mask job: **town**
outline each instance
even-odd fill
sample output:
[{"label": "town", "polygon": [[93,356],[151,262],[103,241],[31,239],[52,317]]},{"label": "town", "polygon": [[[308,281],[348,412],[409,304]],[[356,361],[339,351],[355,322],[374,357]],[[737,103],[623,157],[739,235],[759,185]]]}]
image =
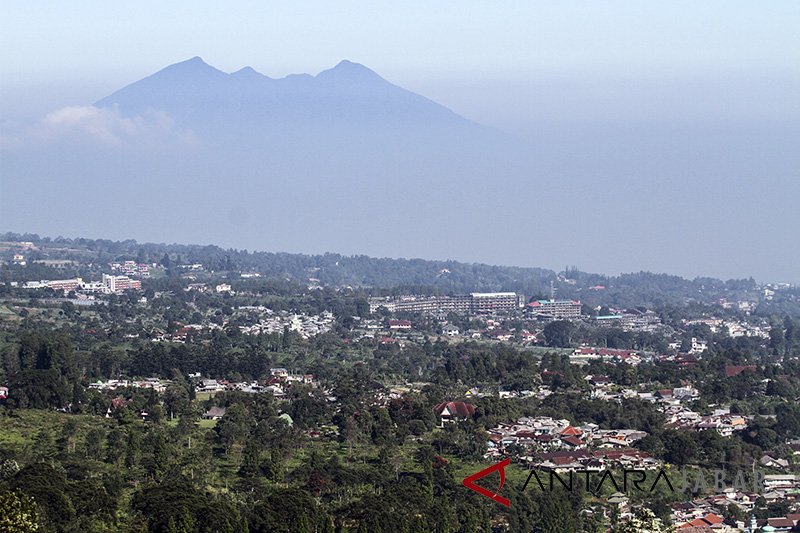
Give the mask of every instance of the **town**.
[{"label": "town", "polygon": [[[4,336],[0,377],[0,483],[47,503],[41,512],[79,524],[110,524],[125,529],[189,492],[210,506],[204,490],[218,491],[224,499],[262,489],[294,500],[281,520],[298,520],[312,507],[321,531],[376,530],[374,520],[432,531],[447,516],[412,512],[429,504],[413,495],[427,486],[457,502],[458,521],[467,517],[495,532],[526,529],[526,505],[553,506],[549,520],[591,531],[622,531],[624,527],[688,531],[792,531],[800,520],[800,291],[792,285],[674,278],[669,298],[649,291],[645,275],[613,278],[567,269],[562,272],[530,271],[516,283],[486,281],[491,270],[469,277],[479,266],[430,262],[428,285],[412,284],[387,274],[388,283],[357,283],[370,272],[340,256],[261,257],[229,250],[85,241],[59,241],[6,234],[1,244],[0,323]],[[507,488],[510,508],[495,508],[460,486],[459,480],[507,458],[516,484]],[[277,519],[266,513],[228,503],[216,520],[239,524]],[[406,511],[369,516],[362,511],[383,493]],[[666,480],[636,492],[620,476],[630,470]],[[74,486],[99,491],[105,500],[101,509]],[[70,495],[70,505],[60,507],[48,499],[56,489]],[[194,518],[166,515],[163,530]],[[596,476],[589,489],[581,485],[584,474]],[[391,491],[397,482],[409,488],[407,495]]]}]

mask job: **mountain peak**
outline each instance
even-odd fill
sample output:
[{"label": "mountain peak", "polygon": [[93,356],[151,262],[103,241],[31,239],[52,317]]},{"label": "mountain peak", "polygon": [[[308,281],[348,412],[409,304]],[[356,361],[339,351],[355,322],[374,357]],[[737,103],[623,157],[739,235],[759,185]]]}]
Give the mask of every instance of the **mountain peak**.
[{"label": "mountain peak", "polygon": [[116,106],[128,116],[140,115],[151,109],[163,110],[179,123],[196,131],[207,130],[219,131],[222,124],[234,131],[238,123],[244,122],[261,132],[278,131],[284,127],[317,129],[325,125],[352,129],[355,124],[395,131],[404,128],[430,128],[432,123],[448,124],[458,128],[468,122],[443,106],[394,85],[363,65],[347,60],[340,61],[336,66],[313,76],[307,74],[291,75],[275,80],[259,73],[249,66],[229,74],[209,65],[198,56],[172,65],[127,86],[96,103],[98,107]]},{"label": "mountain peak", "polygon": [[333,69],[357,69],[359,68],[369,70],[361,64],[345,59],[342,59]]},{"label": "mountain peak", "polygon": [[166,67],[156,74],[163,73],[178,74],[182,76],[200,75],[201,76],[211,74],[216,75],[224,73],[205,62],[200,56],[195,56],[190,59],[175,63]]},{"label": "mountain peak", "polygon": [[317,76],[318,79],[324,79],[351,81],[384,80],[377,73],[362,64],[350,61],[345,59],[341,61],[333,68],[320,72]]},{"label": "mountain peak", "polygon": [[195,56],[191,58],[169,66],[174,67],[181,67],[204,68],[213,68],[207,63],[199,56]]},{"label": "mountain peak", "polygon": [[262,74],[257,71],[250,66],[246,66],[230,74],[236,78],[247,79],[269,79],[269,77]]}]

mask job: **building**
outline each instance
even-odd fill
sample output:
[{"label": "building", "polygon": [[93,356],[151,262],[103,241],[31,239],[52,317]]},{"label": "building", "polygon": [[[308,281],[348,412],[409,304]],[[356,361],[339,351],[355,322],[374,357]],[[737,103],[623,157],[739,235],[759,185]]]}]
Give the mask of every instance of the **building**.
[{"label": "building", "polygon": [[455,422],[459,420],[466,420],[473,417],[475,413],[475,406],[466,402],[458,401],[443,402],[434,406],[434,411],[441,417],[442,423],[447,422]]},{"label": "building", "polygon": [[734,365],[725,365],[725,376],[729,378],[737,376],[745,372],[756,372],[758,368],[754,365],[742,365],[738,366]]},{"label": "building", "polygon": [[464,314],[470,311],[470,296],[403,296],[395,298],[370,298],[370,311],[373,313],[383,307],[390,312],[400,312],[417,313],[429,315],[434,314],[452,312]]},{"label": "building", "polygon": [[138,280],[133,280],[127,276],[118,276],[103,274],[102,279],[102,283],[105,287],[107,293],[119,293],[128,290],[141,290],[141,282]]},{"label": "building", "polygon": [[458,336],[460,332],[457,326],[450,324],[446,325],[442,328],[442,330],[444,335],[452,337]]},{"label": "building", "polygon": [[501,311],[509,311],[519,308],[519,303],[517,294],[513,292],[499,292],[495,293],[470,293],[470,310],[474,313],[491,313]]},{"label": "building", "polygon": [[370,312],[374,313],[383,308],[392,313],[399,312],[418,313],[428,315],[443,315],[450,312],[458,314],[479,313],[489,313],[514,310],[519,307],[519,296],[511,291],[503,293],[472,293],[468,295],[444,296],[418,296],[382,297],[370,298]]},{"label": "building", "polygon": [[656,313],[649,311],[641,312],[637,310],[617,314],[596,316],[595,321],[599,324],[620,327],[626,330],[636,330],[653,331],[662,322]]},{"label": "building", "polygon": [[551,299],[549,300],[536,300],[529,303],[527,307],[529,312],[536,317],[553,320],[567,320],[581,317],[581,302],[573,300],[559,300]]},{"label": "building", "polygon": [[47,287],[55,291],[62,291],[65,293],[78,289],[83,283],[83,280],[80,278],[75,278],[73,279],[58,280],[46,281]]},{"label": "building", "polygon": [[[41,289],[48,288],[57,291],[62,291],[65,293],[78,289],[83,284],[83,280],[80,278],[73,278],[75,279],[51,280],[31,281],[23,282],[20,286],[25,289]],[[14,286],[13,281],[11,286]]]},{"label": "building", "polygon": [[203,419],[208,420],[219,420],[225,415],[226,409],[221,407],[212,407],[202,415]]}]

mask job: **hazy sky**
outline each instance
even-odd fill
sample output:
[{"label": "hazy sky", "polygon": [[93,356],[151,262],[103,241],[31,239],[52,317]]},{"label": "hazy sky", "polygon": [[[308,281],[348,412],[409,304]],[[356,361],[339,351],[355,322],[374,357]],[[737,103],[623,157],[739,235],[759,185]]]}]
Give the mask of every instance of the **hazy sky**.
[{"label": "hazy sky", "polygon": [[[595,96],[579,107],[558,106],[556,112],[603,113],[624,88],[637,94],[688,81],[701,91],[720,80],[746,81],[751,88],[769,89],[785,101],[787,83],[797,90],[800,76],[800,2],[787,1],[553,2],[394,2],[376,1],[220,2],[212,1],[168,2],[155,1],[111,2],[97,0],[77,2],[3,2],[0,20],[0,76],[3,80],[3,114],[9,119],[56,105],[86,103],[169,64],[197,55],[218,68],[229,72],[248,65],[272,77],[300,71],[315,73],[345,58],[364,63],[399,85],[424,94],[482,122],[514,123],[549,111],[540,109],[553,91],[563,97],[590,91]],[[734,91],[723,102],[711,101],[712,108],[722,105],[734,113],[785,113],[784,101],[765,101],[748,110]],[[799,113],[796,101],[791,113]]]},{"label": "hazy sky", "polygon": [[[0,134],[21,130],[61,107],[89,104],[172,63],[195,56],[228,73],[247,65],[273,78],[299,72],[318,73],[346,58],[368,66],[391,82],[431,98],[466,117],[533,140],[546,179],[548,170],[597,182],[597,189],[576,190],[589,201],[595,196],[620,206],[614,213],[592,212],[592,219],[607,222],[623,216],[628,205],[647,215],[641,200],[658,191],[662,201],[675,201],[675,232],[696,232],[692,245],[675,233],[669,252],[639,255],[632,239],[626,256],[602,241],[602,231],[593,246],[551,258],[522,253],[516,243],[497,243],[518,254],[500,255],[468,249],[452,258],[561,268],[568,262],[586,270],[612,273],[642,268],[684,274],[800,281],[800,250],[783,238],[800,230],[800,193],[800,1],[595,1],[460,2],[312,1],[169,2],[47,1],[25,2],[0,1]],[[779,207],[781,229],[774,235],[767,219]],[[628,198],[604,190],[603,180],[632,195]],[[759,246],[772,247],[772,258],[759,258]],[[143,239],[142,234],[93,236]],[[640,242],[657,242],[657,237],[642,235]],[[432,255],[410,248],[399,253]],[[375,251],[335,247],[330,251]],[[791,247],[783,256],[776,247]],[[520,199],[519,212],[529,207]]]}]

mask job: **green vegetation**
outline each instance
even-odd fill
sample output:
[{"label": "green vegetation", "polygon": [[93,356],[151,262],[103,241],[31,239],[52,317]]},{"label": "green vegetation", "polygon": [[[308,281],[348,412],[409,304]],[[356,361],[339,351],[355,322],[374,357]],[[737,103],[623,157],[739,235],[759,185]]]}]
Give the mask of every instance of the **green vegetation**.
[{"label": "green vegetation", "polygon": [[[608,493],[518,491],[528,477],[521,456],[543,452],[543,447],[509,449],[514,463],[507,471],[511,509],[503,508],[461,486],[461,479],[487,466],[488,430],[524,416],[545,416],[612,429],[634,428],[649,433],[635,446],[672,465],[672,478],[679,468],[749,468],[766,452],[789,458],[787,441],[800,435],[800,330],[794,291],[787,290],[746,318],[769,324],[769,336],[736,336],[685,320],[705,316],[715,298],[754,294],[752,280],[721,282],[645,274],[605,278],[570,270],[556,281],[560,296],[576,295],[589,284],[606,285],[608,292],[580,298],[606,306],[632,301],[653,303],[665,330],[635,331],[599,326],[590,320],[540,324],[521,313],[492,317],[517,333],[530,327],[540,339],[539,345],[440,337],[442,319],[412,314],[413,331],[403,336],[390,331],[372,334],[365,321],[380,329],[390,313],[370,313],[367,297],[379,294],[430,293],[510,289],[533,295],[545,291],[555,273],[533,269],[512,269],[442,262],[376,260],[360,257],[253,254],[210,247],[185,247],[83,240],[36,240],[41,255],[63,248],[76,263],[63,272],[39,265],[31,268],[2,267],[3,281],[97,274],[103,262],[131,259],[158,263],[142,292],[101,296],[96,305],[76,305],[52,295],[0,284],[0,383],[10,391],[0,408],[0,531],[225,531],[370,532],[617,531],[658,518],[667,522],[674,494],[630,495],[636,519],[622,523]],[[607,376],[611,391],[647,392],[693,385],[701,394],[689,407],[704,414],[721,405],[749,417],[747,430],[725,438],[713,431],[691,432],[665,427],[666,416],[655,404],[630,397],[607,401],[591,396],[590,376]],[[264,318],[282,312],[315,316],[331,311],[330,327],[318,334],[305,336],[287,326],[256,335],[244,333]],[[607,360],[570,361],[573,348],[584,345],[634,349],[648,353],[637,366]],[[472,418],[442,425],[433,408],[441,402],[467,399],[476,409]],[[654,356],[689,349],[694,338],[709,345],[698,361],[686,365]],[[445,318],[463,331],[488,327],[486,317],[452,315]],[[270,370],[279,367],[314,379],[277,380]],[[196,391],[203,377],[225,382],[218,392]],[[232,383],[269,387],[272,392],[241,392]],[[727,376],[728,365],[749,365],[747,371]],[[129,382],[106,388],[92,384],[112,379]],[[263,272],[260,278],[240,279],[239,271]],[[743,318],[742,312],[716,309],[725,317]],[[223,282],[232,284],[233,292],[210,289]],[[196,262],[205,266],[188,272],[179,266]],[[496,475],[485,480],[487,488],[500,483]],[[209,290],[186,290],[197,281]],[[759,517],[772,510],[759,503]],[[324,287],[308,287],[311,276]]]}]

